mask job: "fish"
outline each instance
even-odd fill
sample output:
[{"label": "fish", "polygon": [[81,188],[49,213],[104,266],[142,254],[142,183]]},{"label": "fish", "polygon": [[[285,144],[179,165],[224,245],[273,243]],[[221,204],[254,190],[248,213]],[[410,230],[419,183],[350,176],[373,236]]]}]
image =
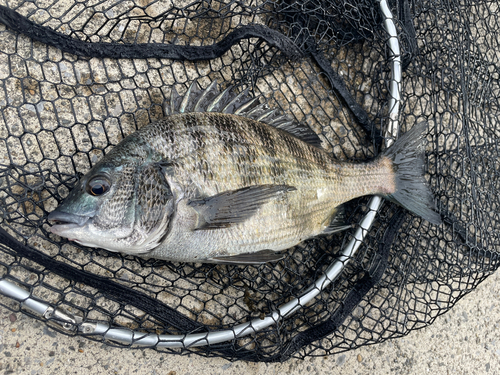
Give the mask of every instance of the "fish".
[{"label": "fish", "polygon": [[169,99],[164,102],[164,118],[144,126],[126,137],[85,174],[58,207],[48,215],[51,232],[81,245],[135,256],[181,262],[237,264],[258,264],[278,261],[285,256],[283,252],[308,239],[347,230],[353,226],[346,221],[345,202],[367,195],[378,195],[398,204],[435,225],[442,224],[432,193],[424,175],[425,132],[428,126],[425,122],[416,124],[390,147],[374,158],[363,162],[340,161],[322,148],[320,137],[306,125],[299,123],[287,115],[272,109],[259,96],[251,97],[248,89],[236,94],[230,87],[220,92],[215,80],[203,91],[195,80],[182,97],[173,87]]}]

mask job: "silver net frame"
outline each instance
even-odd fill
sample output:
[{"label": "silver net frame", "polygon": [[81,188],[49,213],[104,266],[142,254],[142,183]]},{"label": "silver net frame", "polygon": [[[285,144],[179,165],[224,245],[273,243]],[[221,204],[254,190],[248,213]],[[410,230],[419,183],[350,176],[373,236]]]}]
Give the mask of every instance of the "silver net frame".
[{"label": "silver net frame", "polygon": [[[19,302],[21,309],[26,309],[58,324],[65,330],[80,333],[84,335],[100,336],[104,339],[140,346],[172,348],[187,348],[212,345],[241,338],[248,335],[256,333],[290,316],[302,307],[306,305],[334,281],[338,278],[349,262],[356,254],[358,249],[371,227],[379,210],[383,204],[383,198],[374,195],[367,204],[368,212],[359,223],[349,243],[343,248],[338,257],[326,270],[303,294],[280,306],[264,318],[257,318],[225,330],[183,335],[154,334],[114,327],[105,322],[83,322],[83,318],[77,315],[73,315],[46,302],[32,298],[30,292],[5,279],[0,278],[0,293]],[[389,113],[384,136],[385,140],[384,147],[389,147],[397,137],[399,129],[399,116],[401,96],[402,67],[400,46],[397,30],[392,13],[386,0],[377,0],[383,19],[383,27],[388,36],[388,43],[391,74],[388,93],[389,97],[388,103]]]}]

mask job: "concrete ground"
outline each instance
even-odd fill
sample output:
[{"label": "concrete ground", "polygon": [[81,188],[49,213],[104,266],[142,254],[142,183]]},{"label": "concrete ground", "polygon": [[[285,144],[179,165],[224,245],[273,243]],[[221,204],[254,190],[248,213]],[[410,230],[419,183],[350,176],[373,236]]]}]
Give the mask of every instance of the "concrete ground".
[{"label": "concrete ground", "polygon": [[[322,374],[339,373],[343,375],[358,374],[489,374],[500,374],[500,273],[496,273],[480,285],[475,291],[464,298],[446,314],[440,317],[429,327],[412,333],[406,337],[328,357],[309,358],[305,360],[292,360],[279,364],[236,362],[232,363],[222,359],[209,359],[197,356],[175,356],[150,350],[133,350],[113,348],[81,338],[64,336],[51,330],[41,323],[20,313],[13,314],[8,310],[0,307],[0,372],[6,374],[137,374],[195,375],[238,374]],[[9,303],[5,297],[0,297],[0,302]]]}]

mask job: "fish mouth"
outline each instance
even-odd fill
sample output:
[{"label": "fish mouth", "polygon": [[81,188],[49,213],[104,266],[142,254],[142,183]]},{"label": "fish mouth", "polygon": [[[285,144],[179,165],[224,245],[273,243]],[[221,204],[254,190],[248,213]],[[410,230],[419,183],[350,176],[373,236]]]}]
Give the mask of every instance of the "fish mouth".
[{"label": "fish mouth", "polygon": [[56,210],[50,213],[47,218],[49,222],[53,226],[49,229],[52,233],[66,237],[64,234],[66,231],[84,226],[91,217],[85,216],[81,216]]}]

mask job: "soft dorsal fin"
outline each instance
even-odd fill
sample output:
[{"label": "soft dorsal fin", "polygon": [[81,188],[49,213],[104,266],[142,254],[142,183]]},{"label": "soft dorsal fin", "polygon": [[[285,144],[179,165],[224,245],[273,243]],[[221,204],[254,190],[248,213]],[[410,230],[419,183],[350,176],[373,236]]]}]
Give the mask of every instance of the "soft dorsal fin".
[{"label": "soft dorsal fin", "polygon": [[298,123],[287,115],[275,109],[270,109],[266,102],[260,103],[260,97],[253,98],[249,96],[249,90],[247,89],[238,94],[234,92],[231,86],[220,92],[217,86],[217,82],[215,79],[206,89],[200,90],[196,81],[193,82],[183,96],[179,95],[173,86],[170,98],[164,105],[164,114],[167,116],[181,113],[196,112],[213,112],[234,114],[255,120],[285,131],[302,140],[317,147],[321,147],[321,141],[317,134],[306,125]]}]

